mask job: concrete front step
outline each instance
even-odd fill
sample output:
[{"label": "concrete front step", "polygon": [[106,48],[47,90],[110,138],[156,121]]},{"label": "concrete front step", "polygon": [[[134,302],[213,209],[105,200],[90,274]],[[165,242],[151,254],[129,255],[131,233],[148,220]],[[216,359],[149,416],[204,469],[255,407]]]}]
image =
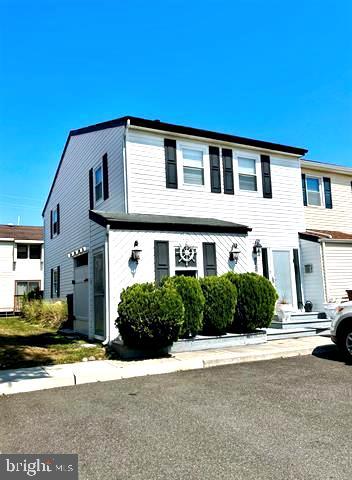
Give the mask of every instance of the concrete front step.
[{"label": "concrete front step", "polygon": [[328,319],[322,320],[318,319],[314,321],[297,321],[292,319],[291,316],[291,320],[287,322],[283,322],[273,321],[270,326],[271,328],[280,329],[289,329],[310,328],[320,330],[330,329],[331,320],[326,320]]},{"label": "concrete front step", "polygon": [[267,336],[268,341],[284,339],[291,338],[299,338],[304,337],[313,336],[317,335],[317,329],[313,328],[289,328],[285,329],[281,328],[266,328]]}]

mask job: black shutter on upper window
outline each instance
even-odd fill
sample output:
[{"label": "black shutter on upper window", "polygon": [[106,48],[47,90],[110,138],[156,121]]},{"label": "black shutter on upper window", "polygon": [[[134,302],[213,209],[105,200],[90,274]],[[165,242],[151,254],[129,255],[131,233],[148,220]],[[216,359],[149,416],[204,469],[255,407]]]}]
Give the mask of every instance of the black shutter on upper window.
[{"label": "black shutter on upper window", "polygon": [[266,198],[272,198],[272,186],[271,177],[270,156],[268,155],[261,155],[261,159],[262,179],[263,197]]},{"label": "black shutter on upper window", "polygon": [[52,240],[53,236],[53,212],[54,211],[50,210],[50,237]]},{"label": "black shutter on upper window", "polygon": [[323,177],[324,190],[325,202],[325,208],[331,209],[333,208],[332,201],[331,185],[331,181],[330,178],[326,177]]},{"label": "black shutter on upper window", "polygon": [[211,182],[211,192],[216,193],[221,193],[221,188],[220,165],[220,151],[218,147],[210,146],[209,147],[210,172]]},{"label": "black shutter on upper window", "polygon": [[165,158],[166,180],[166,187],[171,188],[178,189],[177,168],[176,144],[176,140],[164,138],[164,142]]},{"label": "black shutter on upper window", "polygon": [[60,206],[61,205],[57,204],[57,234],[60,234]]},{"label": "black shutter on upper window", "polygon": [[233,167],[233,158],[232,149],[227,149],[223,148],[222,151],[223,171],[224,193],[227,194],[234,194],[234,190]]},{"label": "black shutter on upper window", "polygon": [[57,269],[57,296],[59,299],[60,295],[60,266],[58,266]]},{"label": "black shutter on upper window", "polygon": [[109,184],[108,165],[108,157],[106,152],[103,156],[102,166],[103,168],[103,196],[104,200],[108,199],[109,197]]},{"label": "black shutter on upper window", "polygon": [[216,251],[216,247],[215,243],[203,243],[203,256],[204,272],[204,276],[212,276],[217,275],[217,266]]},{"label": "black shutter on upper window", "polygon": [[92,167],[89,171],[89,208],[92,209],[94,208],[94,195],[93,176],[93,169]]},{"label": "black shutter on upper window", "polygon": [[307,206],[307,198],[306,181],[306,176],[303,172],[301,176],[302,180],[302,186],[303,200],[304,206]]},{"label": "black shutter on upper window", "polygon": [[268,279],[269,279],[269,273],[268,254],[268,249],[264,247],[263,249],[262,247],[262,260],[263,276]]},{"label": "black shutter on upper window", "polygon": [[155,271],[155,280],[158,285],[162,279],[162,278],[166,277],[170,275],[169,264],[169,241],[154,241],[154,249]]}]

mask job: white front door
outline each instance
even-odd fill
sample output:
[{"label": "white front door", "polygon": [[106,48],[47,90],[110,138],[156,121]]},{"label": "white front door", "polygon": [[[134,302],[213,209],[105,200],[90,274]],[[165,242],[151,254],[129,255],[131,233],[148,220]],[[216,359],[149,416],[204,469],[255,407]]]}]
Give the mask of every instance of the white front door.
[{"label": "white front door", "polygon": [[[74,329],[79,332],[88,335],[88,265],[85,261],[85,259],[75,259],[74,276],[74,290],[73,307],[75,320],[74,321]],[[86,257],[88,263],[88,254]]]},{"label": "white front door", "polygon": [[285,300],[289,304],[294,305],[293,288],[293,277],[292,279],[293,271],[293,260],[291,256],[291,251],[287,250],[272,250],[273,268],[273,282],[278,293],[280,301]]}]

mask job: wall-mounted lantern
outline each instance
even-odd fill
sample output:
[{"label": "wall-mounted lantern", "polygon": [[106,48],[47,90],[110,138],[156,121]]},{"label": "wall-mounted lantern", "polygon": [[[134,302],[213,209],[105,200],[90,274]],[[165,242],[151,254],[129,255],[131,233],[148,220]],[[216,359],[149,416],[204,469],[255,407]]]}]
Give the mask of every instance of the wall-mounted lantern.
[{"label": "wall-mounted lantern", "polygon": [[142,249],[138,247],[138,243],[137,239],[134,243],[134,248],[132,249],[131,256],[131,260],[132,260],[138,264],[141,258]]},{"label": "wall-mounted lantern", "polygon": [[262,246],[259,239],[256,239],[254,244],[253,247],[253,255],[257,257],[261,255],[262,247]]},{"label": "wall-mounted lantern", "polygon": [[237,243],[233,243],[231,249],[229,253],[229,261],[233,261],[236,265],[237,264],[239,257],[240,251],[238,248],[238,247]]}]

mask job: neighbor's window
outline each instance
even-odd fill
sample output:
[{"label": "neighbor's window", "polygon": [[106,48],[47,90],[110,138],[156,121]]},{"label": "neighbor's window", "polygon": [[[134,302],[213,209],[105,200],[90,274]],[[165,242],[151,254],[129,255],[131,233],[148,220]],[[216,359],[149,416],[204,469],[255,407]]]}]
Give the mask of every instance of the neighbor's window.
[{"label": "neighbor's window", "polygon": [[321,183],[319,178],[315,177],[307,177],[306,179],[307,197],[307,201],[308,205],[315,206],[321,206],[322,202],[321,195]]},{"label": "neighbor's window", "polygon": [[16,281],[16,295],[22,295],[27,294],[37,288],[39,289],[40,287],[40,281]]},{"label": "neighbor's window", "polygon": [[17,259],[27,259],[28,257],[28,245],[24,244],[17,244]]},{"label": "neighbor's window", "polygon": [[53,235],[57,235],[58,233],[58,212],[56,207],[53,211],[52,219],[53,225],[52,227]]},{"label": "neighbor's window", "polygon": [[253,191],[257,191],[257,187],[256,164],[256,160],[251,158],[239,157],[238,160],[239,182],[239,186],[240,190]]},{"label": "neighbor's window", "polygon": [[191,149],[187,148],[182,148],[183,166],[183,170],[184,184],[193,185],[204,185],[204,175],[203,152],[200,150]]},{"label": "neighbor's window", "polygon": [[99,202],[102,198],[103,194],[103,179],[102,168],[100,165],[95,171],[95,202]]},{"label": "neighbor's window", "polygon": [[53,295],[57,297],[58,291],[58,270],[59,269],[55,268],[53,270],[53,286],[52,284]]},{"label": "neighbor's window", "polygon": [[32,244],[30,245],[29,246],[29,258],[32,259],[40,259],[41,257],[41,244]]}]

